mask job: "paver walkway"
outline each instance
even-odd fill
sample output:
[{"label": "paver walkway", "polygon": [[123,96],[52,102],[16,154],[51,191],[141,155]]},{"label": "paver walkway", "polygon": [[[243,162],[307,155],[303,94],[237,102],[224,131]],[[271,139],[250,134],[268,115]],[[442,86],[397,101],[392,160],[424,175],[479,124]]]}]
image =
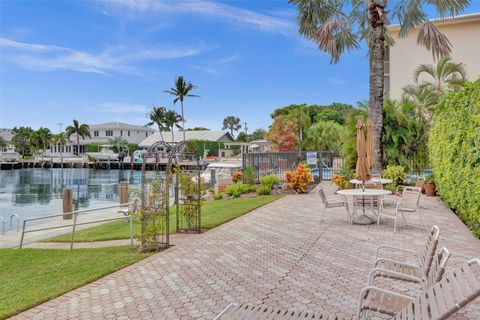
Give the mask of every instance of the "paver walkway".
[{"label": "paver walkway", "polygon": [[[320,200],[317,194],[288,196],[201,235],[178,240],[172,248],[18,315],[16,319],[67,319],[71,318],[92,319],[211,319],[231,302],[262,304],[296,309],[348,314],[355,314],[359,292],[366,283],[376,247],[380,244],[386,243],[420,250],[424,241],[424,231],[414,227],[400,227],[397,233],[393,234],[393,222],[386,220],[379,226],[351,226],[346,223],[344,212],[338,209],[329,210],[325,221],[321,221],[319,214]],[[480,240],[475,239],[451,211],[445,208],[438,199],[428,198],[426,202],[428,209],[421,210],[427,225],[438,224],[442,232],[439,246],[447,246],[454,254],[448,266],[453,267],[471,258],[480,256]],[[480,319],[480,301],[476,301],[459,314],[455,315],[455,319]],[[398,289],[408,293],[416,292],[398,284]],[[413,224],[418,222],[413,216],[407,220]]]}]

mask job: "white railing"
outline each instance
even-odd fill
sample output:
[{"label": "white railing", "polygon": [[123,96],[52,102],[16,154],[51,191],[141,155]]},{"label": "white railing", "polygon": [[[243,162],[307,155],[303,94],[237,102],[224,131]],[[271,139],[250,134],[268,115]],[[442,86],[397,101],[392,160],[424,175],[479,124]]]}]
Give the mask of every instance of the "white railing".
[{"label": "white railing", "polygon": [[[85,222],[77,223],[78,216],[91,212],[101,210],[128,206],[132,203],[125,203],[111,206],[102,207],[64,213],[45,216],[34,218],[27,219],[23,220],[23,224],[19,248],[22,249],[24,241],[24,237],[26,233],[30,233],[49,230],[70,227],[72,227],[71,239],[70,244],[70,249],[73,249],[73,245],[75,237],[76,227],[82,225],[98,223],[111,221],[128,219],[130,227],[130,243],[133,247],[133,221],[132,217],[131,212],[120,217],[111,218],[94,220]],[[73,217],[73,223],[71,224],[57,226],[53,226],[28,230],[26,228],[28,222],[58,217],[62,217],[71,213]]]}]

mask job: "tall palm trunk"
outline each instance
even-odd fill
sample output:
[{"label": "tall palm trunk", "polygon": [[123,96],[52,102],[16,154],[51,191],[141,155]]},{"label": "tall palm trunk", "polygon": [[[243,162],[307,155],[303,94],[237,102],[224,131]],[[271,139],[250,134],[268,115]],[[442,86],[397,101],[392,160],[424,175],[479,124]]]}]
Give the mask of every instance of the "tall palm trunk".
[{"label": "tall palm trunk", "polygon": [[302,145],[303,135],[302,128],[303,127],[299,126],[299,150],[301,153],[302,149]]},{"label": "tall palm trunk", "polygon": [[184,114],[183,99],[180,100],[181,104],[181,109],[182,123],[183,139],[184,142],[186,140],[185,135],[185,121]]},{"label": "tall palm trunk", "polygon": [[79,139],[79,135],[77,131],[77,138],[76,136],[77,140],[77,157],[80,153],[79,146],[80,148]]},{"label": "tall palm trunk", "polygon": [[161,137],[162,143],[165,142],[163,137],[162,130],[161,126],[159,124],[158,129],[159,127],[159,132]]},{"label": "tall palm trunk", "polygon": [[384,5],[378,3],[378,0],[368,0],[369,26],[369,51],[370,73],[369,107],[368,116],[373,123],[374,157],[375,164],[373,169],[377,172],[380,172],[382,168],[383,155],[382,146],[383,117],[384,89],[384,69],[385,37],[385,28],[384,30],[385,16]]},{"label": "tall palm trunk", "polygon": [[172,143],[173,145],[174,141],[174,134],[173,129],[174,131],[174,126],[172,125],[171,129]]}]

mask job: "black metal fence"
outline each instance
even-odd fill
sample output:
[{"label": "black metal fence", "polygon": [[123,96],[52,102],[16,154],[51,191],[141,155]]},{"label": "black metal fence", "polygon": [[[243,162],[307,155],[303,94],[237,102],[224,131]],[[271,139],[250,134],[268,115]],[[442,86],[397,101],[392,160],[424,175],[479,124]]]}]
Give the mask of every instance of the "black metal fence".
[{"label": "black metal fence", "polygon": [[342,159],[337,155],[332,152],[322,151],[312,151],[304,152],[282,152],[260,153],[253,153],[243,154],[242,158],[244,169],[248,166],[255,168],[257,180],[264,175],[275,174],[280,178],[280,181],[284,181],[285,172],[288,171],[294,170],[298,163],[302,162],[308,165],[311,170],[315,182],[319,182],[323,180],[331,180],[334,172],[338,172],[342,164]]}]

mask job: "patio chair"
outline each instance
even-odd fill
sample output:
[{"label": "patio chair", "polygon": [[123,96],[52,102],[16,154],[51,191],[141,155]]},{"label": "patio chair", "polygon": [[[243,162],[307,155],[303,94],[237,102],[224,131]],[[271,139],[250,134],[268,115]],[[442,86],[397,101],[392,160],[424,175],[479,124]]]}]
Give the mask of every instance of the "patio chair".
[{"label": "patio chair", "polygon": [[[423,228],[426,229],[421,215],[419,212],[419,203],[421,192],[418,187],[404,187],[401,193],[401,198],[398,200],[389,200],[383,199],[381,206],[382,209],[391,205],[395,206],[395,210],[394,219],[395,219],[394,226],[394,232],[396,232],[397,221],[400,213],[406,226],[407,225],[404,213],[416,213],[420,218]],[[378,216],[377,221],[377,225],[379,224],[382,211]]]},{"label": "patio chair", "polygon": [[227,319],[231,320],[238,319],[249,320],[272,319],[307,319],[332,320],[363,319],[369,311],[376,312],[380,311],[384,314],[390,315],[390,320],[443,320],[448,318],[480,296],[480,259],[473,259],[450,272],[446,273],[441,281],[435,284],[429,289],[415,298],[402,294],[384,289],[371,286],[366,287],[361,291],[356,315],[355,317],[324,313],[316,313],[309,311],[297,311],[289,309],[279,309],[262,305],[242,304],[231,303],[216,316],[213,320]]},{"label": "patio chair", "polygon": [[123,214],[125,217],[125,221],[128,222],[129,220],[129,216],[135,211],[137,207],[139,202],[139,198],[134,198],[132,202],[129,204],[127,208],[119,210],[116,212]]},{"label": "patio chair", "polygon": [[343,207],[346,209],[347,215],[347,220],[349,224],[352,224],[352,216],[351,216],[348,204],[346,197],[340,195],[327,198],[323,189],[319,187],[317,187],[321,200],[323,204],[323,211],[321,214],[322,220],[326,213],[326,209],[329,208]]},{"label": "patio chair", "polygon": [[372,173],[371,176],[372,179],[380,179],[382,178],[381,174],[376,173]]},{"label": "patio chair", "polygon": [[471,302],[480,295],[480,259],[474,259],[445,274],[442,280],[434,284],[427,290],[415,298],[402,294],[372,286],[367,286],[361,291],[359,305],[357,311],[357,319],[363,319],[366,312],[371,311],[389,315],[395,320],[413,319],[426,320],[441,320],[446,319]]},{"label": "patio chair", "polygon": [[371,286],[375,285],[375,279],[379,277],[403,281],[408,282],[417,283],[421,285],[423,291],[425,291],[431,287],[435,283],[440,281],[445,271],[446,266],[451,255],[445,247],[441,249],[440,253],[435,256],[428,272],[420,267],[384,258],[378,259],[375,264],[374,269],[370,272],[369,277],[368,285]]},{"label": "patio chair", "polygon": [[386,249],[391,253],[407,253],[411,254],[416,258],[417,262],[411,265],[412,268],[420,268],[427,275],[430,269],[437,247],[439,239],[440,231],[439,226],[433,225],[429,233],[427,234],[426,241],[423,252],[419,256],[419,252],[413,250],[396,247],[389,245],[382,245],[377,248],[376,252],[375,261],[373,267],[376,268],[378,259],[382,258],[381,254],[382,250]]}]

